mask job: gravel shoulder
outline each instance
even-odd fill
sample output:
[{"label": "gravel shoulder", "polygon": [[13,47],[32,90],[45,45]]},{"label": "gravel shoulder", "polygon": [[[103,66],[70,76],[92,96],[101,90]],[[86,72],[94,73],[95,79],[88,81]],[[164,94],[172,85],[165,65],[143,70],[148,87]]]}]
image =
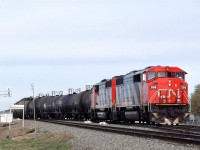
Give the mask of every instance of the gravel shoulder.
[{"label": "gravel shoulder", "polygon": [[[129,136],[116,134],[112,133],[108,133],[100,131],[96,131],[92,130],[73,127],[54,124],[53,124],[42,122],[37,121],[36,124],[37,130],[38,128],[37,132],[44,132],[46,131],[54,133],[64,133],[68,135],[70,137],[69,140],[71,147],[72,150],[103,150],[107,149],[112,150],[122,150],[120,149],[129,150],[135,150],[133,149],[142,150],[147,150],[151,149],[158,150],[178,150],[176,149],[183,150],[199,150],[200,146],[189,144],[180,144],[172,142],[159,140],[157,139],[149,138],[145,138],[133,136]],[[25,122],[25,127],[29,127],[33,129],[34,125],[33,121],[27,120]]]}]

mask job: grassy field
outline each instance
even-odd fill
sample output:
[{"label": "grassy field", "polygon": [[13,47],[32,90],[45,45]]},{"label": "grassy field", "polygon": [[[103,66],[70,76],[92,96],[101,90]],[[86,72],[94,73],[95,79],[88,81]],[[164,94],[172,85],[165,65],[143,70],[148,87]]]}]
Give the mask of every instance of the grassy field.
[{"label": "grassy field", "polygon": [[19,138],[19,137],[11,139],[12,138],[1,139],[0,142],[0,150],[67,150],[71,148],[67,142],[68,138],[64,135],[57,135],[49,134],[45,134],[41,136],[36,138],[31,137],[27,138]]}]

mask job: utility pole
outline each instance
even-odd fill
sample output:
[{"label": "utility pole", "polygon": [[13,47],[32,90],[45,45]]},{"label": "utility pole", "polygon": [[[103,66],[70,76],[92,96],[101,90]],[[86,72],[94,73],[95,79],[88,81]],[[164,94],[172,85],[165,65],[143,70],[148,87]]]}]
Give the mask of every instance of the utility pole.
[{"label": "utility pole", "polygon": [[35,109],[35,104],[34,91],[34,85],[35,84],[31,83],[31,87],[33,94],[33,100],[34,114],[34,123],[35,133],[36,135],[36,117],[35,112],[36,114]]}]

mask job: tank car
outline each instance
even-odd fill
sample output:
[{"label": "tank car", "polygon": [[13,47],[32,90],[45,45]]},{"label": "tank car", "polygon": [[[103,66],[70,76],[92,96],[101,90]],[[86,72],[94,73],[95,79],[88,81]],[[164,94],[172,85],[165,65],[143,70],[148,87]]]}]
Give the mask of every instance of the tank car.
[{"label": "tank car", "polygon": [[39,97],[35,98],[35,104],[36,118],[48,118],[47,110],[47,106],[48,102],[53,98],[50,96],[42,96],[44,97]]},{"label": "tank car", "polygon": [[[65,95],[48,96],[40,96],[36,97],[33,101],[33,98],[24,98],[17,102],[15,103],[17,104],[21,104],[26,102],[24,101],[28,101],[28,103],[26,103],[26,113],[25,111],[26,118],[34,118],[34,101],[35,103],[35,117],[38,119],[64,119],[68,118],[77,119],[82,119],[86,118],[89,119],[90,117],[91,96],[91,90],[87,90],[82,92]],[[14,117],[22,118],[22,112],[16,111],[14,111]]]},{"label": "tank car", "polygon": [[65,106],[68,111],[68,113],[71,113],[72,117],[72,118],[77,119],[82,119],[86,117],[84,116],[88,116],[88,114],[91,103],[89,91],[84,91],[77,94],[74,94],[70,95],[69,99],[68,100],[66,105]]},{"label": "tank car", "polygon": [[45,104],[46,104],[46,108],[44,110],[45,115],[46,113],[45,117],[51,119],[55,119],[57,116],[56,109],[56,105],[55,105],[57,100],[63,97],[62,95],[58,95],[54,96],[48,96],[48,99],[46,99]]},{"label": "tank car", "polygon": [[69,113],[69,110],[67,108],[67,103],[70,96],[68,95],[63,95],[61,96],[57,99],[54,101],[55,105],[55,117],[56,119],[71,118],[71,113]]},{"label": "tank car", "polygon": [[[28,112],[28,106],[30,102],[31,102],[33,98],[31,97],[26,97],[28,98],[24,98],[15,103],[14,105],[24,105],[24,109],[25,117],[26,119]],[[13,112],[13,117],[16,118],[22,118],[23,116],[23,110],[21,109],[14,109]]]}]

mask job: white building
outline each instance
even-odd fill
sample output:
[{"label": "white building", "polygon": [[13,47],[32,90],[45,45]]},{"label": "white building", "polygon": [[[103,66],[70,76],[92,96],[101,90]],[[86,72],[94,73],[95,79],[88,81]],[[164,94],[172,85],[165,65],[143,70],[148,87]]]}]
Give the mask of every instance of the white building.
[{"label": "white building", "polygon": [[10,112],[1,112],[0,115],[0,123],[9,123],[13,121],[13,114],[11,113],[10,115]]}]

